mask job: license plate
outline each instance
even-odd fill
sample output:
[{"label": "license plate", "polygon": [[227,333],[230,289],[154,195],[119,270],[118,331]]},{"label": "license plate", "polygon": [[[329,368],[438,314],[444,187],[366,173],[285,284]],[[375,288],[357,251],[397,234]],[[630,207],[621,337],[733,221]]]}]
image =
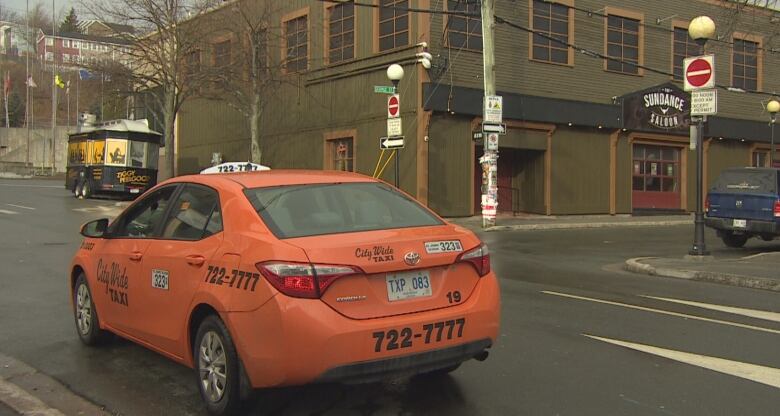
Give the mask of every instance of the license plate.
[{"label": "license plate", "polygon": [[424,270],[417,270],[408,272],[389,274],[386,275],[387,292],[389,301],[395,301],[421,297],[428,297],[432,295],[432,288],[431,286],[429,272]]},{"label": "license plate", "polygon": [[135,188],[131,188],[129,192],[132,194],[136,194],[140,192],[140,189]]},{"label": "license plate", "polygon": [[733,222],[733,227],[738,228],[746,228],[747,222],[747,220],[741,219],[734,219]]}]

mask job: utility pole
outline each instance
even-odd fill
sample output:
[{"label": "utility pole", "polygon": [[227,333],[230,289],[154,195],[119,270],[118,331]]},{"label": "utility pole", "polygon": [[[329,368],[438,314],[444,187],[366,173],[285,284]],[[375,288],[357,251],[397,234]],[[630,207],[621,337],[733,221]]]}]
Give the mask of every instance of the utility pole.
[{"label": "utility pole", "polygon": [[[494,226],[496,221],[496,212],[498,205],[497,178],[497,168],[498,150],[488,150],[488,141],[483,131],[484,153],[479,163],[482,168],[482,193],[481,197],[482,217],[483,228]],[[484,89],[483,112],[486,108],[487,96],[496,96],[495,77],[494,32],[494,0],[481,0],[481,15],[483,50]],[[487,118],[487,114],[483,114],[483,123]]]},{"label": "utility pole", "polygon": [[56,67],[57,69],[56,60],[56,25],[57,21],[56,17],[55,0],[52,0],[52,53],[53,57],[52,62],[52,114],[51,118],[52,122],[52,141],[51,154],[52,170],[51,174],[54,175],[56,168],[56,122],[57,100],[57,74]]},{"label": "utility pole", "polygon": [[26,65],[25,84],[26,88],[25,97],[26,98],[25,105],[25,116],[26,138],[26,153],[25,166],[29,168],[30,162],[30,147],[31,143],[30,132],[31,112],[30,87],[30,61],[29,56],[31,52],[30,47],[33,42],[30,35],[29,20],[29,0],[27,0],[26,3],[25,28],[25,33],[24,37],[25,43],[25,53]]}]

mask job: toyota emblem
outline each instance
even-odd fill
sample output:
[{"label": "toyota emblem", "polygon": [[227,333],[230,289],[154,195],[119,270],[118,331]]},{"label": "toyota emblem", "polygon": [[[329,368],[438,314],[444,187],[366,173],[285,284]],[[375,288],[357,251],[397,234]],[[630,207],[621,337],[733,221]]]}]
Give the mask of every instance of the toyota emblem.
[{"label": "toyota emblem", "polygon": [[404,256],[404,260],[407,265],[413,266],[419,263],[420,259],[420,255],[416,252],[413,251],[408,253]]}]

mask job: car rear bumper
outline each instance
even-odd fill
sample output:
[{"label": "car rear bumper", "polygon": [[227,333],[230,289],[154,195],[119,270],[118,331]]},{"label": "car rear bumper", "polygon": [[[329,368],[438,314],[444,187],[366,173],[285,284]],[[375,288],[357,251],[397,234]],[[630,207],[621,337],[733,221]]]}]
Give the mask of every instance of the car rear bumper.
[{"label": "car rear bumper", "polygon": [[[226,314],[226,320],[251,383],[254,388],[303,384],[324,381],[362,382],[379,380],[397,374],[409,374],[425,372],[447,367],[471,359],[494,344],[499,330],[500,300],[498,283],[495,274],[491,273],[480,279],[471,296],[460,305],[446,308],[383,318],[356,320],[345,317],[320,300],[297,299],[278,294],[262,307],[252,312],[231,312]],[[445,328],[441,341],[436,341],[436,334],[431,334],[431,343],[425,343],[425,337],[420,328],[431,323],[451,321],[465,318],[461,337],[456,337],[457,329],[452,332],[452,339],[447,339]],[[400,332],[402,328],[410,328],[415,335],[410,339],[411,345],[405,348],[400,347],[388,351],[386,337],[378,353],[375,333],[393,330]]]},{"label": "car rear bumper", "polygon": [[717,230],[736,231],[751,234],[770,234],[775,235],[780,234],[780,223],[775,221],[764,221],[748,219],[747,218],[745,227],[734,227],[733,224],[734,219],[730,218],[710,217],[705,217],[705,222],[706,226],[713,228]]}]

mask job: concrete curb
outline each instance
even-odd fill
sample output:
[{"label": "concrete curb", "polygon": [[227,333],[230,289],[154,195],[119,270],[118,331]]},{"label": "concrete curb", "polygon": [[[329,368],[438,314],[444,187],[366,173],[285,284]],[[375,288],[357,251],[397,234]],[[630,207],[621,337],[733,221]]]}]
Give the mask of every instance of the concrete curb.
[{"label": "concrete curb", "polygon": [[639,257],[626,260],[623,268],[627,271],[639,274],[708,282],[724,284],[734,286],[773,291],[780,292],[780,280],[768,279],[727,273],[666,268],[662,268],[643,263],[640,261],[657,258],[655,257]]},{"label": "concrete curb", "polygon": [[[514,225],[489,227],[484,230],[489,232],[498,231],[529,230],[549,230],[572,229],[614,228],[627,227],[675,226],[678,225],[688,225],[693,224],[693,220],[666,220],[664,221],[634,221],[612,222],[573,223],[528,224],[524,224]],[[468,227],[465,224],[460,226]]]},{"label": "concrete curb", "polygon": [[73,415],[96,416],[106,416],[111,414],[105,409],[90,402],[74,393],[61,383],[24,363],[12,357],[0,353],[0,402],[22,415],[58,416]]}]

